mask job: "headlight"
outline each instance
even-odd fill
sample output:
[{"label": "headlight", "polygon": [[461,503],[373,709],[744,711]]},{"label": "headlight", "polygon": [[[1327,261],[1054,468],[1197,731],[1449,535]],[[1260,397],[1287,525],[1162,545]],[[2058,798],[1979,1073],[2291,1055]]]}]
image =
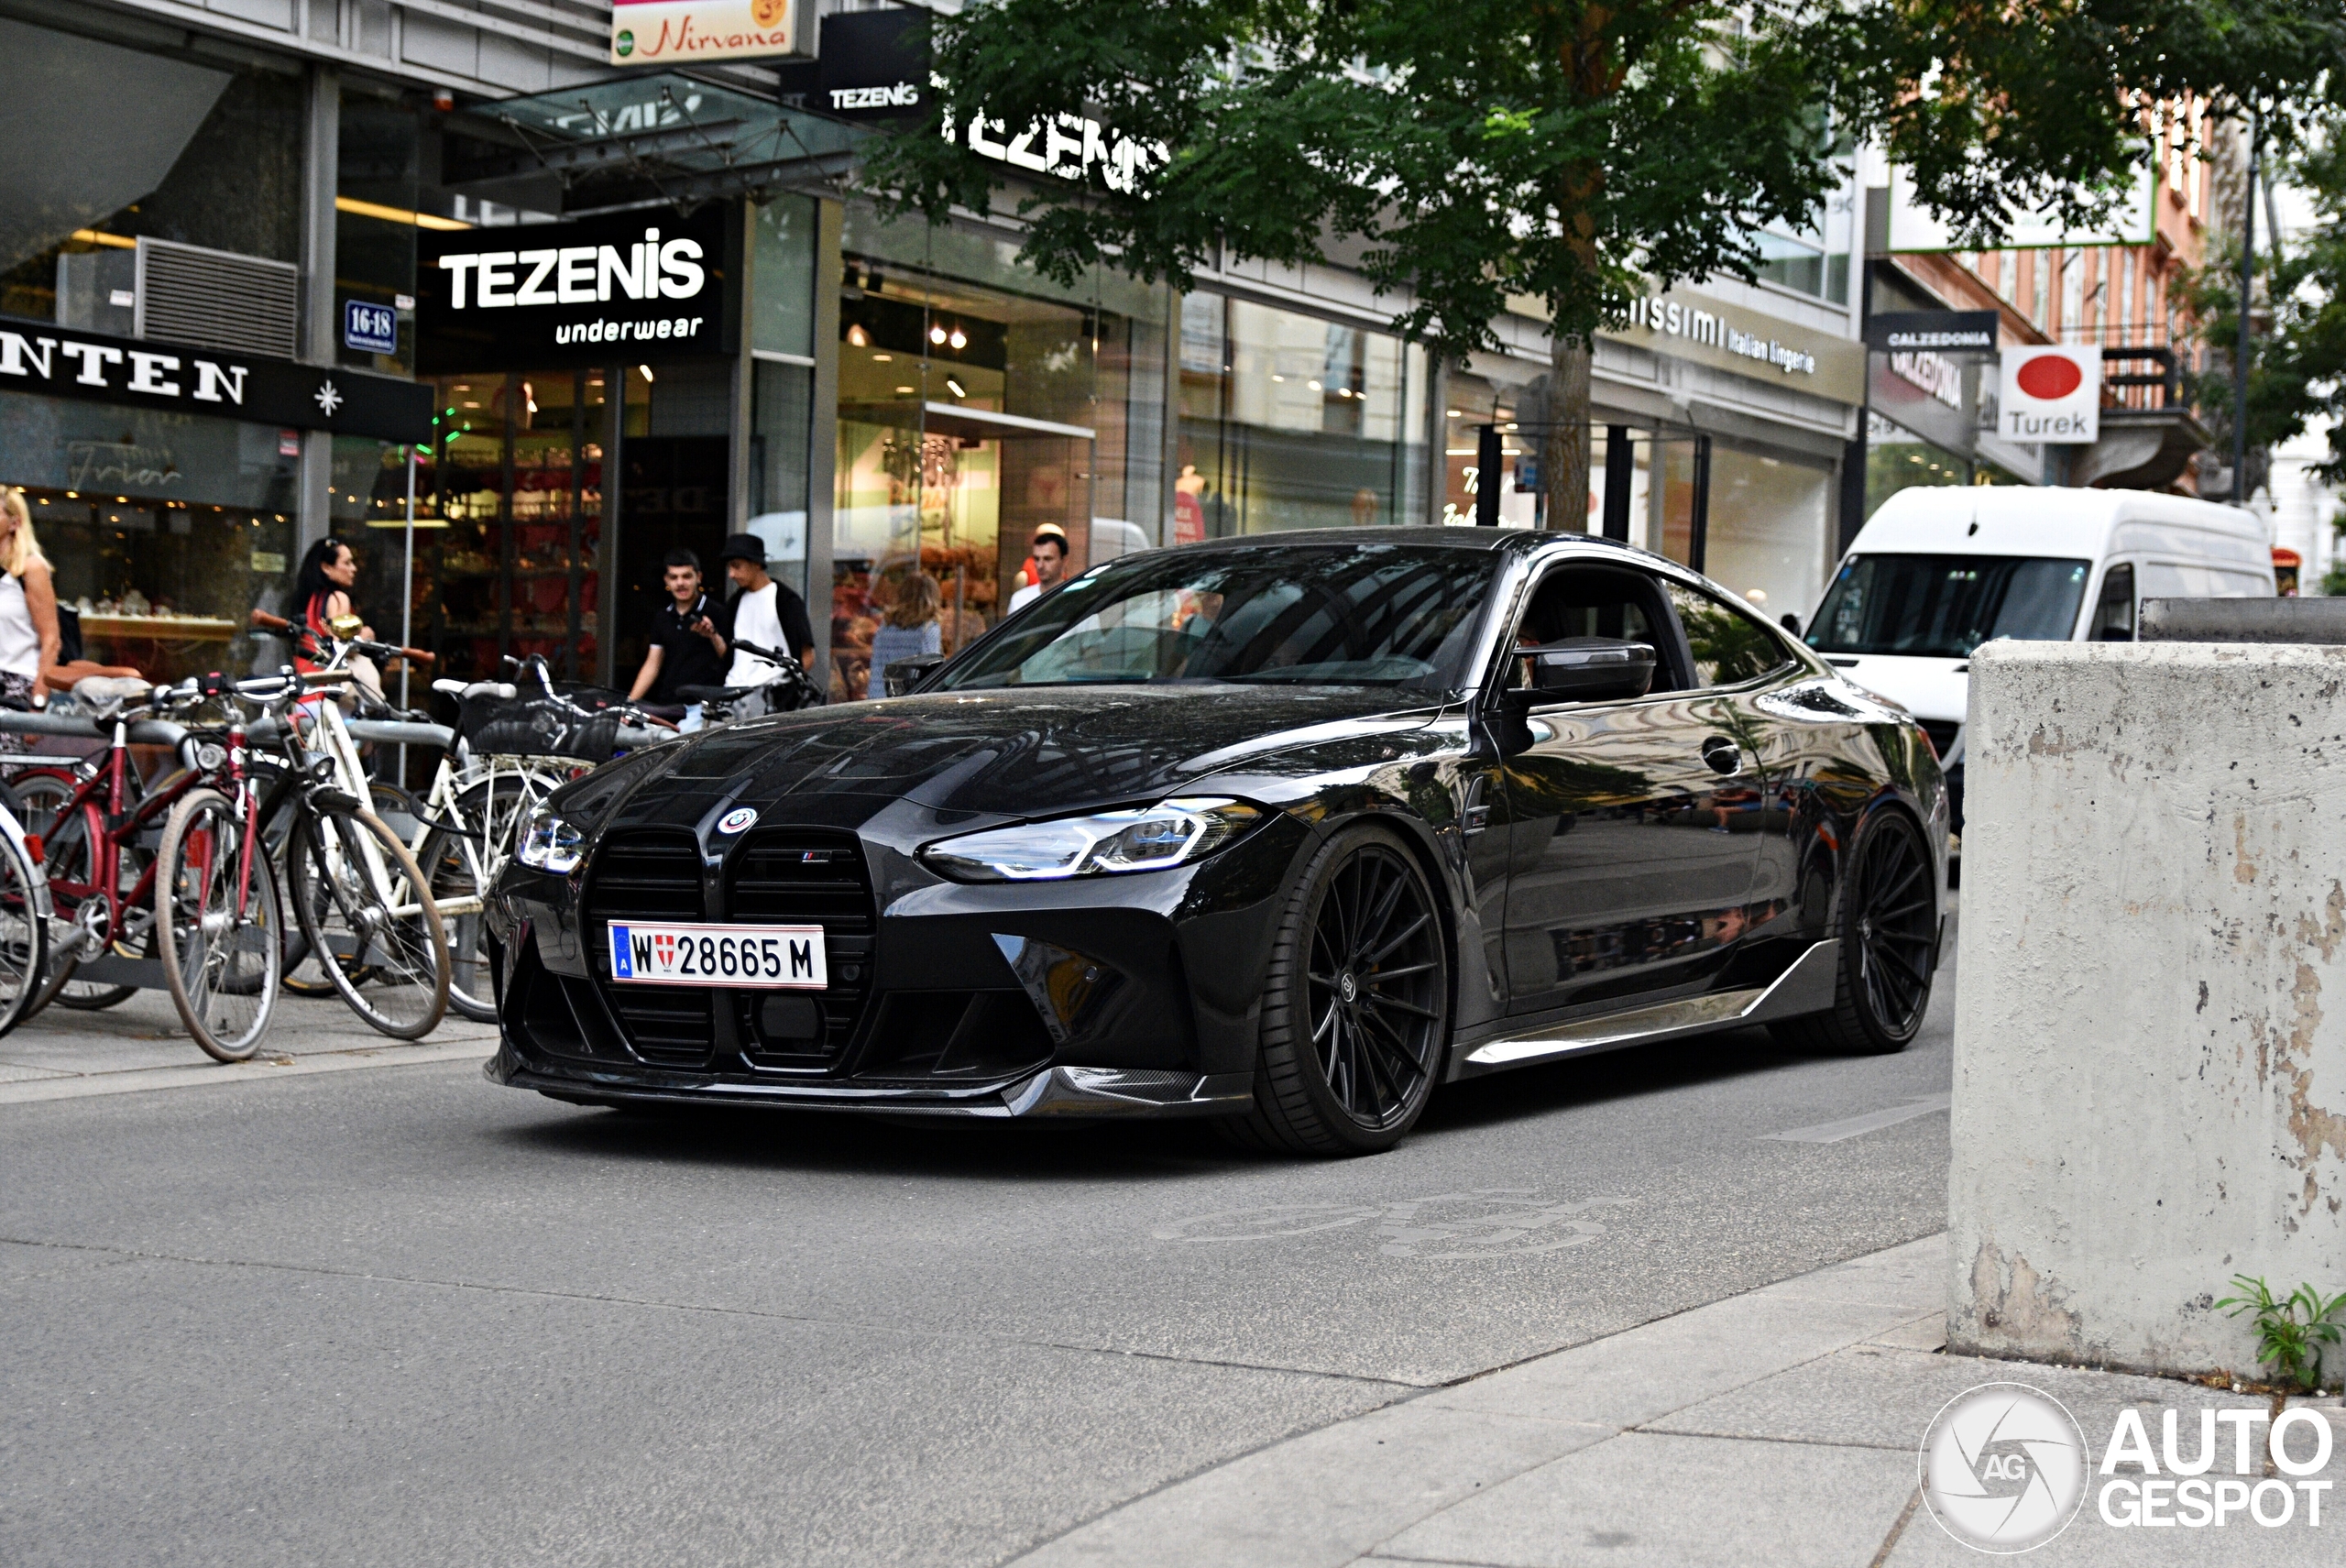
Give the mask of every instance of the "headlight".
[{"label": "headlight", "polygon": [[919,851],[923,861],[940,873],[965,882],[1038,881],[1166,869],[1200,859],[1234,839],[1263,817],[1254,806],[1226,798],[1179,798],[1146,807],[1067,817],[985,830],[932,843]]},{"label": "headlight", "polygon": [[583,847],[584,834],[543,805],[532,808],[524,824],[517,854],[521,863],[532,869],[557,875],[566,874],[576,869],[584,858]]}]

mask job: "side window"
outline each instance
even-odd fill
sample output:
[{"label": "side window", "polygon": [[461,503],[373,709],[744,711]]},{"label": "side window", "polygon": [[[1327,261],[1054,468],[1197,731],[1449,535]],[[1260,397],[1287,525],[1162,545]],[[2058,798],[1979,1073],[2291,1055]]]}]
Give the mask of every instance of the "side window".
[{"label": "side window", "polygon": [[1696,687],[1732,685],[1757,678],[1792,662],[1792,656],[1773,628],[1749,611],[1704,592],[1672,582],[1668,590],[1690,645]]},{"label": "side window", "polygon": [[2130,641],[2135,639],[2136,600],[2133,568],[2131,564],[2117,564],[2107,568],[2088,635],[2089,641]]},{"label": "side window", "polygon": [[[1648,643],[1655,648],[1660,659],[1652,691],[1667,691],[1676,684],[1670,674],[1672,638],[1659,623],[1660,603],[1650,581],[1640,575],[1614,568],[1565,566],[1551,571],[1535,588],[1516,628],[1515,647],[1528,649],[1575,638],[1602,637]],[[1516,659],[1506,679],[1508,686],[1520,686],[1526,680],[1523,659]]]}]

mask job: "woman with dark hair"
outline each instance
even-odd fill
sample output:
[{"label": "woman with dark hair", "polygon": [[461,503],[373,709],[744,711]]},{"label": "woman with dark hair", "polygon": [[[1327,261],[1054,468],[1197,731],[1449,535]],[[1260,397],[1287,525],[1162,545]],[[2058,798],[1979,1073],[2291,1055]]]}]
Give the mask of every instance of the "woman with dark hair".
[{"label": "woman with dark hair", "polygon": [[[330,625],[335,618],[355,613],[351,594],[358,572],[355,555],[349,544],[331,537],[318,541],[306,552],[297,576],[293,598],[296,622],[321,641],[332,635]],[[371,660],[356,653],[345,663],[361,683],[379,696],[382,693],[381,679]],[[296,667],[305,672],[318,668],[316,662],[301,656],[297,646]],[[370,641],[376,636],[371,627],[361,626],[357,637]]]}]

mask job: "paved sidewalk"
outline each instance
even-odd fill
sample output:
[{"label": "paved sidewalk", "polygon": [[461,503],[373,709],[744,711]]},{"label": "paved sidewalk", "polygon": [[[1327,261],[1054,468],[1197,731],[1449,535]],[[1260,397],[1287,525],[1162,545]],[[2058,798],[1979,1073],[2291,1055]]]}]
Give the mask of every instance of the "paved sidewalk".
[{"label": "paved sidewalk", "polygon": [[[2156,1443],[2165,1409],[2184,1411],[2184,1453],[2194,1452],[2199,1409],[2267,1405],[2267,1400],[2173,1381],[1944,1354],[1946,1238],[1939,1234],[1457,1384],[1263,1449],[1121,1507],[1018,1559],[1023,1568],[1321,1568],[1360,1563],[1488,1565],[1492,1568],[1682,1568],[1813,1565],[1859,1568],[1990,1562],[1943,1531],[1918,1504],[1918,1445],[1934,1415],[1958,1393],[1991,1380],[2023,1381],[2058,1398],[2080,1422],[2095,1468],[2122,1408],[2137,1407]],[[2321,1525],[2263,1529],[2240,1517],[2224,1529],[2113,1529],[2096,1513],[2101,1477],[2089,1473],[2085,1505],[2067,1530],[2023,1560],[2032,1564],[2334,1564],[2346,1559],[2346,1485],[2334,1489]],[[2326,1476],[2346,1482],[2346,1423],[2333,1398],[2319,1407],[2338,1436]]]},{"label": "paved sidewalk", "polygon": [[362,1024],[339,1000],[280,996],[267,1040],[251,1062],[236,1064],[215,1063],[184,1034],[168,993],[146,991],[115,1007],[83,1014],[54,1005],[0,1040],[0,1106],[14,1103],[453,1059],[485,1059],[495,1051],[495,1025],[466,1021],[452,1011],[432,1035],[414,1044],[389,1039]]}]

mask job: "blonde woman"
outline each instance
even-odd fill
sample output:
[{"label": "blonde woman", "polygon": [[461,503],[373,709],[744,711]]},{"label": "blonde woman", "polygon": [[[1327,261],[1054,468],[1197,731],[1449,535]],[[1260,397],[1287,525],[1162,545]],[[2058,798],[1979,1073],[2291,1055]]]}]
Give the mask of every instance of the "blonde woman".
[{"label": "blonde woman", "polygon": [[915,567],[896,585],[893,602],[885,610],[882,623],[873,635],[867,696],[876,698],[885,695],[884,672],[891,662],[940,652],[941,629],[938,620],[942,591],[937,580]]},{"label": "blonde woman", "polygon": [[[16,487],[0,487],[0,703],[46,707],[51,687],[70,687],[73,681],[95,674],[138,677],[136,668],[100,665],[84,660],[60,663],[61,641],[51,565],[38,542],[23,489]],[[29,748],[25,736],[0,735],[0,750],[21,751]]]}]

